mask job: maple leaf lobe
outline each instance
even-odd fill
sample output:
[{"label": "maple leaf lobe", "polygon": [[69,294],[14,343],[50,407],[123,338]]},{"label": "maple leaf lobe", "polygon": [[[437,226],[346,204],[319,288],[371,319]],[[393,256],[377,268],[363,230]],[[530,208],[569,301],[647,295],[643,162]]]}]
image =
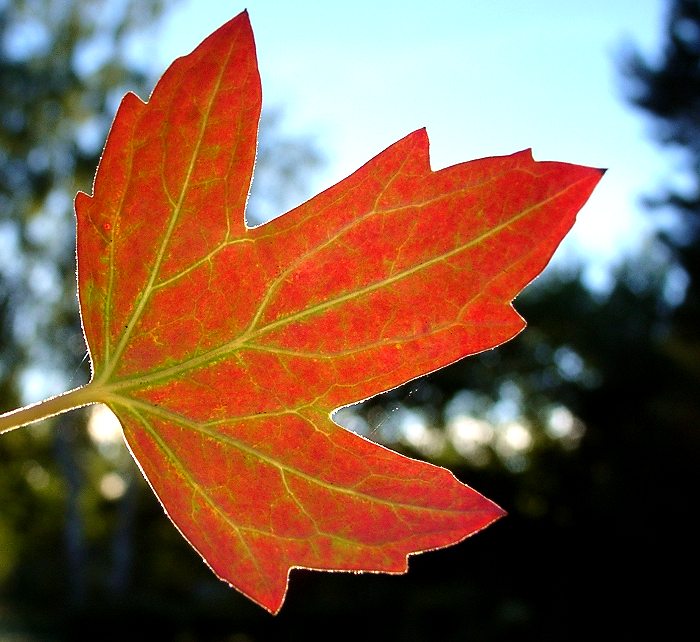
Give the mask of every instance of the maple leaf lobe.
[{"label": "maple leaf lobe", "polygon": [[81,315],[93,366],[93,387],[119,417],[129,448],[171,520],[217,575],[273,613],[282,606],[291,568],[405,572],[408,555],[456,543],[500,517],[504,511],[443,469],[402,456],[335,425],[330,412],[512,338],[525,325],[510,302],[544,267],[601,175],[599,171],[560,163],[537,163],[527,151],[431,171],[426,130],[410,133],[335,186],[268,224],[248,229],[244,211],[254,163],[261,95],[253,35],[245,12],[214,32],[195,51],[171,64],[146,103],[128,93],[117,112],[96,177],[92,195],[76,197],[78,272]]},{"label": "maple leaf lobe", "polygon": [[[157,345],[181,346],[182,352],[192,347],[183,340],[199,343],[194,316],[216,307],[217,301],[200,296],[198,309],[182,311],[179,296],[169,295],[168,282],[189,281],[203,293],[207,282],[221,274],[204,276],[208,255],[230,251],[228,242],[245,230],[244,213],[254,161],[261,97],[255,49],[245,45],[253,40],[249,21],[239,16],[209,36],[193,53],[175,61],[158,82],[147,104],[133,94],[126,94],[117,113],[96,175],[92,198],[80,193],[76,199],[76,215],[96,231],[78,237],[84,248],[77,256],[105,256],[109,258],[110,270],[87,260],[78,269],[102,293],[103,305],[83,305],[83,323],[91,344],[91,353],[104,355],[103,362],[110,363],[110,351],[119,344],[125,326],[133,318],[143,330],[132,328],[131,347],[113,361],[122,374],[130,374],[162,363],[163,350],[153,350]],[[142,296],[159,299],[140,316],[135,313]],[[171,322],[165,327],[157,318],[163,308],[169,309]],[[108,244],[103,233],[106,225],[111,231]],[[133,302],[134,306],[118,305],[120,301]],[[115,266],[128,266],[128,270],[117,270]],[[202,262],[199,271],[194,255]],[[110,327],[102,329],[106,319]]]}]

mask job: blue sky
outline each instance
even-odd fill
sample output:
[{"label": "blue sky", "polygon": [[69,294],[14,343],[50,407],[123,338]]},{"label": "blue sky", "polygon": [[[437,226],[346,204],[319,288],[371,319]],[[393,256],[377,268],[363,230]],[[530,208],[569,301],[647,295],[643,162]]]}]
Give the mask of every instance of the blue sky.
[{"label": "blue sky", "polygon": [[211,0],[181,0],[168,14],[155,35],[154,70],[160,74],[174,57],[187,53],[212,30],[247,7],[257,42],[265,105],[284,108],[286,132],[311,135],[329,162],[310,181],[310,194],[338,181],[390,144],[419,127],[427,126],[434,169],[478,157],[507,154],[530,146],[539,160],[557,160],[610,168],[606,176],[580,217],[573,233],[557,254],[559,258],[576,254],[590,260],[592,280],[639,243],[650,226],[637,204],[640,195],[660,182],[668,161],[648,139],[649,122],[625,103],[615,62],[624,42],[633,42],[652,53],[658,40],[665,3],[661,0],[478,0],[384,1],[356,0],[345,2],[250,0],[246,2]]}]

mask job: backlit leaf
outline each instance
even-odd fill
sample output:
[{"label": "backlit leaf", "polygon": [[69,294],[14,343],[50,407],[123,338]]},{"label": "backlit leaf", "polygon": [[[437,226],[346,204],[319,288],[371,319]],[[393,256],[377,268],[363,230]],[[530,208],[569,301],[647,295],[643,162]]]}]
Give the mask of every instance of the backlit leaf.
[{"label": "backlit leaf", "polygon": [[404,573],[409,554],[454,544],[495,521],[504,511],[441,468],[406,458],[339,427],[329,418],[333,411],[510,339],[525,326],[510,301],[542,270],[599,179],[602,171],[562,163],[534,162],[529,152],[465,163],[435,172],[430,170],[427,133],[420,129],[397,142],[343,181],[281,217],[257,228],[246,227],[244,215],[255,157],[261,93],[252,33],[246,13],[234,18],[169,68],[146,103],[129,93],[116,114],[91,195],[77,195],[79,298],[94,376],[81,395],[85,402],[105,402],[121,420],[129,447],[172,521],[217,574],[272,613],[281,608],[291,567]]}]

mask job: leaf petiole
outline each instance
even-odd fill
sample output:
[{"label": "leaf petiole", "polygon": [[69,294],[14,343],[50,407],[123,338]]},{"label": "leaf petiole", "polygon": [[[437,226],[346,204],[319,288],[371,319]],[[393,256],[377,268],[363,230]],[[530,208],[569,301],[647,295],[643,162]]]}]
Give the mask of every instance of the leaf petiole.
[{"label": "leaf petiole", "polygon": [[94,403],[98,401],[93,385],[88,384],[64,393],[15,410],[10,411],[0,415],[0,434],[4,433],[29,424],[84,406]]}]

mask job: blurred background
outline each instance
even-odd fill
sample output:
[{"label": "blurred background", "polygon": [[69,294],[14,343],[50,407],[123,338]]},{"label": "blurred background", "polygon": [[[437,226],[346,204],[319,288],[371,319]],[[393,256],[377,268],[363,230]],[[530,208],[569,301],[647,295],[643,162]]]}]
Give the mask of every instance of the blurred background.
[{"label": "blurred background", "polygon": [[[550,267],[515,303],[530,325],[517,339],[337,414],[339,423],[399,451],[442,465],[510,512],[506,518],[461,545],[412,558],[408,576],[293,573],[287,603],[275,619],[217,580],[171,525],[123,446],[119,428],[101,408],[78,411],[0,437],[0,641],[138,639],[228,641],[345,639],[478,641],[611,639],[676,639],[695,622],[698,529],[696,521],[700,427],[700,1],[692,0],[556,2],[552,0],[433,3],[429,11],[417,2],[353,3],[248,2],[259,51],[265,101],[258,160],[248,215],[250,224],[264,222],[331,184],[413,129],[428,125],[434,167],[533,146],[536,158],[608,167],[608,173]],[[117,102],[128,89],[146,97],[169,62],[247,6],[239,2],[131,0],[0,0],[0,412],[82,384],[89,375],[76,306],[72,200],[77,190],[88,191]]]}]

